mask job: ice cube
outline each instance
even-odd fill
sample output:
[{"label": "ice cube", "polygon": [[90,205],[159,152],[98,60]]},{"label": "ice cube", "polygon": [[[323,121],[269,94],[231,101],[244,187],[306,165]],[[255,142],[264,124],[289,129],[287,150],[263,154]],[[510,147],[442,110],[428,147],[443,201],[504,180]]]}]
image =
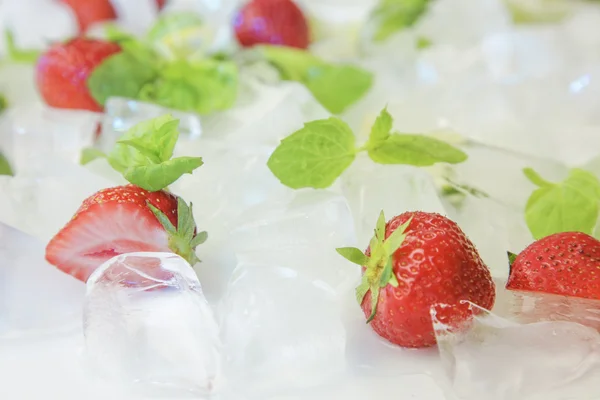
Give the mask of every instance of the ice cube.
[{"label": "ice cube", "polygon": [[116,12],[119,22],[128,27],[131,31],[140,35],[146,33],[156,19],[159,11],[158,8],[158,4],[156,0],[138,0],[134,2],[127,0],[111,0],[111,3]]},{"label": "ice cube", "polygon": [[471,320],[457,326],[448,326],[436,318],[436,307],[431,311],[441,357],[457,395],[465,400],[486,398],[492,400],[581,400],[590,398],[590,393],[596,393],[600,387],[598,381],[600,374],[600,335],[597,331],[598,323],[598,302],[594,300],[572,299],[559,296],[535,295],[524,293],[503,293],[504,304],[497,304],[495,309],[501,314],[497,316],[470,303],[471,308],[478,314]]},{"label": "ice cube", "polygon": [[248,79],[244,90],[239,96],[238,103],[235,108],[203,118],[205,134],[206,138],[226,140],[235,144],[250,143],[274,146],[278,145],[279,141],[302,127],[306,121],[329,118],[330,114],[315,100],[310,92],[301,83],[284,81],[274,85],[267,84]]},{"label": "ice cube", "polygon": [[145,391],[185,394],[207,395],[215,391],[221,380],[221,346],[218,334],[218,328],[210,308],[203,295],[200,284],[193,270],[187,262],[177,255],[169,253],[131,253],[118,256],[106,262],[95,271],[87,282],[87,291],[84,306],[84,327],[86,358],[91,368],[103,376],[119,382],[132,384]]},{"label": "ice cube", "polygon": [[99,190],[114,186],[114,183],[90,172],[78,165],[62,159],[50,157],[40,157],[33,160],[14,177],[0,176],[0,221],[23,231],[39,239],[45,243],[55,234],[70,220],[85,198],[90,196]]},{"label": "ice cube", "polygon": [[335,296],[330,290],[307,278],[301,272],[283,266],[258,264],[240,264],[236,269],[222,306],[222,318],[221,325],[223,341],[227,357],[227,370],[233,382],[245,388],[245,393],[267,395],[282,391],[304,388],[324,383],[340,375],[345,369],[346,334],[340,318],[338,306]]},{"label": "ice cube", "polygon": [[37,239],[10,227],[0,222],[0,339],[11,339],[63,332],[80,328],[81,302],[84,292],[84,285],[47,263],[44,258],[45,244]]},{"label": "ice cube", "polygon": [[200,117],[193,113],[189,113],[175,110],[171,110],[154,104],[142,102],[135,100],[116,97],[109,98],[105,106],[105,112],[102,124],[102,133],[98,139],[96,145],[104,151],[110,151],[120,136],[135,125],[141,122],[167,114],[171,114],[175,118],[180,120],[179,130],[182,138],[186,136],[192,139],[200,137],[202,133],[202,128]]},{"label": "ice cube", "polygon": [[6,147],[7,157],[12,161],[14,169],[18,172],[32,161],[49,155],[68,160],[73,163],[79,162],[82,149],[92,145],[101,114],[86,111],[64,110],[50,108],[40,104],[28,105],[8,109],[5,117],[4,127],[0,134],[7,135],[2,141],[2,147]]},{"label": "ice cube", "polygon": [[252,263],[268,263],[288,267],[337,293],[353,285],[358,278],[358,267],[350,264],[335,252],[335,248],[340,247],[356,246],[356,240],[352,216],[345,198],[337,194],[325,191],[306,190],[297,192],[291,200],[278,203],[267,203],[247,211],[243,217],[238,220],[237,227],[231,231],[231,245],[240,261]]},{"label": "ice cube", "polygon": [[343,175],[342,180],[343,193],[348,200],[353,215],[359,243],[366,247],[372,235],[379,213],[383,210],[388,219],[407,211],[422,211],[444,213],[444,208],[438,196],[433,178],[427,171],[414,167],[402,165],[382,165],[374,163],[366,155],[361,155]]},{"label": "ice cube", "polygon": [[26,106],[31,108],[32,103],[41,104],[42,100],[37,89],[34,70],[35,66],[26,64],[3,62],[0,66],[0,93],[5,96],[9,106]]},{"label": "ice cube", "polygon": [[[6,0],[0,3],[0,14],[2,18],[0,25],[3,29],[9,29],[14,33],[16,45],[20,48],[27,49],[33,48],[44,49],[51,43],[63,40],[76,35],[78,31],[78,26],[74,14],[68,6],[59,2],[47,0]],[[4,48],[4,41],[1,41],[0,49]]]}]

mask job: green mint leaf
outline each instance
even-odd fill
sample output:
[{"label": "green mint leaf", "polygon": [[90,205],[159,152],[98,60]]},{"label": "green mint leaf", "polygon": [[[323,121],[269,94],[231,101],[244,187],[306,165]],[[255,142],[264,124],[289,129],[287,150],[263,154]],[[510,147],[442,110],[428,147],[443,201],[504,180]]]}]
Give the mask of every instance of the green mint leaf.
[{"label": "green mint leaf", "polygon": [[178,179],[184,174],[191,173],[203,164],[201,157],[183,157],[171,159],[175,145],[179,136],[178,125],[179,121],[168,114],[136,125],[123,135],[121,140],[117,142],[108,159],[112,167],[123,174],[124,178],[133,184],[153,192],[163,189]]},{"label": "green mint leaf", "polygon": [[535,171],[531,168],[524,168],[523,171],[524,174],[527,178],[531,182],[535,185],[541,187],[547,186],[551,186],[554,184],[544,179]]},{"label": "green mint leaf", "polygon": [[363,275],[361,282],[361,283],[355,290],[355,297],[359,305],[362,305],[363,300],[370,288],[368,280],[366,275]]},{"label": "green mint leaf", "polygon": [[[174,147],[179,137],[179,132],[177,128],[179,121],[175,119],[170,115],[164,115],[153,119],[139,123],[126,132],[116,144],[109,156],[109,162],[114,169],[122,173],[129,167],[140,166],[166,161],[172,157]],[[145,148],[152,156],[149,157],[139,150],[139,148]]]},{"label": "green mint leaf", "polygon": [[1,153],[0,154],[0,176],[13,176],[14,174],[10,164],[7,158]]},{"label": "green mint leaf", "polygon": [[310,68],[306,77],[304,83],[318,101],[322,105],[330,112],[334,114],[340,114],[366,94],[371,87],[373,82],[373,75],[369,72],[358,67],[347,65],[336,66],[330,65],[325,66],[317,66]]},{"label": "green mint leaf", "polygon": [[129,50],[125,49],[121,52],[113,55],[107,58],[97,67],[93,71],[88,78],[87,85],[93,98],[103,106],[109,97],[120,97],[137,99],[142,88],[157,78],[157,59],[148,54],[145,54],[143,50],[135,50],[137,45],[132,45]]},{"label": "green mint leaf", "polygon": [[425,37],[419,37],[418,39],[417,37],[416,45],[417,49],[421,50],[426,49],[432,46],[434,44],[433,43],[429,38]]},{"label": "green mint leaf", "polygon": [[198,52],[198,49],[202,49],[210,39],[206,36],[209,30],[205,29],[202,19],[197,14],[186,12],[176,12],[167,14],[160,16],[147,35],[148,39],[161,54],[171,59],[186,59]]},{"label": "green mint leaf", "polygon": [[11,61],[19,63],[35,64],[39,58],[41,54],[41,52],[34,50],[22,50],[17,48],[14,39],[14,37],[11,31],[7,29],[4,32],[4,36],[8,57]]},{"label": "green mint leaf", "polygon": [[202,157],[180,157],[158,164],[153,164],[129,167],[123,173],[124,178],[131,183],[151,192],[159,191],[167,187],[185,174],[190,174],[196,169],[203,165]]},{"label": "green mint leaf", "polygon": [[238,91],[238,70],[234,62],[207,59],[194,63],[183,61],[177,61],[164,66],[159,78],[155,81],[146,85],[140,94],[142,100],[152,102],[168,108],[205,114],[227,109],[233,106],[236,100]]},{"label": "green mint leaf", "polygon": [[[599,209],[598,204],[600,200],[600,182],[594,175],[589,172],[579,169],[572,169],[566,179],[559,183],[550,183],[537,176],[531,181],[539,186],[528,199],[525,210],[525,219],[534,238],[539,239],[559,232],[578,231],[591,234],[598,218]],[[528,177],[532,176],[530,171]]]},{"label": "green mint leaf", "polygon": [[360,249],[351,247],[346,247],[344,248],[337,248],[336,250],[338,253],[349,261],[360,266],[364,266],[368,263],[369,259]]},{"label": "green mint leaf", "polygon": [[411,27],[426,13],[431,0],[380,0],[378,5],[371,14],[371,18],[376,27],[373,39],[376,41],[384,41],[395,33],[407,28]]},{"label": "green mint leaf", "polygon": [[572,4],[567,0],[547,0],[533,1],[511,0],[505,0],[505,3],[514,24],[542,24],[559,22],[567,18],[572,13]]},{"label": "green mint leaf", "polygon": [[393,124],[393,119],[387,110],[387,108],[384,108],[379,115],[376,120],[371,129],[369,140],[369,144],[381,143],[388,139],[391,133],[392,128]]},{"label": "green mint leaf", "polygon": [[354,134],[348,125],[338,118],[332,117],[325,120],[318,120],[306,123],[304,127],[282,140],[269,159],[267,164],[272,173],[286,186],[296,189],[308,187],[315,188],[328,188],[354,160],[356,154]]},{"label": "green mint leaf", "polygon": [[94,148],[84,148],[81,153],[80,162],[81,165],[85,165],[99,158],[106,158],[107,156],[106,154],[99,150]]},{"label": "green mint leaf", "polygon": [[303,50],[280,46],[261,46],[260,50],[266,59],[280,71],[282,79],[296,81],[304,84],[321,104],[333,114],[339,114],[362,97],[371,87],[373,82],[373,76],[370,72],[354,66],[330,64]]},{"label": "green mint leaf", "polygon": [[454,164],[462,162],[467,159],[467,155],[463,152],[447,143],[424,135],[404,134],[393,134],[385,142],[375,143],[368,143],[368,153],[371,159],[376,162],[382,164],[404,164],[418,166],[430,166],[436,163],[443,162]]},{"label": "green mint leaf", "polygon": [[0,113],[1,113],[7,108],[9,104],[7,99],[4,95],[0,93]]}]

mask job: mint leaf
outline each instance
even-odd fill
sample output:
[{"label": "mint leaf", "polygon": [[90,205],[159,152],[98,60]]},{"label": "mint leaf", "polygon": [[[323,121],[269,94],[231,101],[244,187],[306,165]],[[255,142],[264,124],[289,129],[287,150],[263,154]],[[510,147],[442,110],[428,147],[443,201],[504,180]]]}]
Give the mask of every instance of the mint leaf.
[{"label": "mint leaf", "polygon": [[354,160],[356,152],[354,134],[346,123],[334,116],[326,120],[318,120],[306,123],[304,127],[281,141],[279,145],[268,160],[268,167],[273,173],[284,185],[295,189],[307,187],[318,188],[325,188],[330,186]]},{"label": "mint leaf", "polygon": [[525,2],[521,0],[505,0],[506,6],[511,16],[512,20],[515,24],[536,24],[555,23],[563,20],[568,17],[572,10],[572,5],[570,1],[566,0],[542,0]]},{"label": "mint leaf", "polygon": [[137,99],[140,92],[145,85],[157,78],[157,59],[136,44],[131,44],[130,48],[126,48],[121,52],[113,55],[107,58],[97,67],[93,71],[88,78],[87,85],[93,98],[101,105],[104,105],[108,98],[113,97],[122,97],[126,98]]},{"label": "mint leaf", "polygon": [[9,30],[4,30],[4,36],[8,57],[11,61],[20,63],[35,64],[40,56],[41,52],[34,50],[22,50],[17,48],[15,43],[13,33]]},{"label": "mint leaf", "polygon": [[8,106],[8,101],[4,95],[0,93],[0,113],[2,113]]},{"label": "mint leaf", "polygon": [[181,157],[163,162],[159,164],[152,164],[128,167],[123,173],[124,178],[131,183],[151,192],[159,191],[167,187],[185,174],[191,174],[194,170],[203,165],[203,160],[199,157]]},{"label": "mint leaf", "polygon": [[388,139],[391,133],[392,128],[393,124],[393,119],[387,110],[387,108],[384,108],[379,115],[376,120],[371,129],[369,140],[369,144],[374,144],[383,142]]},{"label": "mint leaf", "polygon": [[376,26],[376,29],[373,38],[376,41],[384,41],[395,33],[402,30],[413,26],[426,12],[431,0],[380,0],[380,2],[371,14],[371,18]]},{"label": "mint leaf", "polygon": [[578,231],[591,234],[598,218],[599,209],[598,204],[600,200],[600,182],[592,173],[579,169],[572,169],[566,179],[559,183],[553,183],[545,180],[530,168],[525,168],[524,172],[527,178],[538,187],[529,198],[525,210],[525,218],[528,226],[534,238],[539,239],[559,232]]},{"label": "mint leaf", "polygon": [[422,50],[430,47],[434,44],[433,43],[429,38],[425,37],[418,37],[416,43],[416,48]]},{"label": "mint leaf", "polygon": [[311,67],[306,77],[304,83],[318,101],[330,112],[334,114],[340,114],[348,107],[360,99],[371,88],[373,81],[373,75],[365,70],[357,67],[346,65],[337,66],[329,65]]},{"label": "mint leaf", "polygon": [[140,96],[142,100],[153,102],[168,108],[205,114],[230,108],[236,101],[238,89],[238,71],[234,62],[206,59],[200,62],[194,63],[183,61],[174,62],[165,66],[157,80],[145,86]]},{"label": "mint leaf", "polygon": [[108,158],[110,165],[119,172],[131,183],[150,191],[162,190],[175,181],[184,174],[189,173],[203,164],[201,157],[183,157],[171,159],[179,134],[178,127],[179,121],[168,114],[151,120],[140,123],[130,129],[116,144]]},{"label": "mint leaf", "polygon": [[363,69],[349,65],[336,65],[328,63],[303,50],[280,46],[261,46],[261,51],[265,58],[280,71],[282,79],[296,81],[304,84],[317,100],[329,111],[334,114],[339,114],[362,97],[371,88],[373,81],[373,74]]},{"label": "mint leaf", "polygon": [[0,154],[0,176],[6,175],[11,176],[13,176],[13,171],[7,158],[1,153]]},{"label": "mint leaf", "polygon": [[424,135],[406,134],[395,134],[388,137],[385,141],[368,144],[368,153],[371,159],[376,162],[382,164],[405,164],[417,166],[430,166],[439,162],[444,162],[454,164],[462,162],[466,160],[467,156],[464,152],[444,142]]},{"label": "mint leaf", "polygon": [[107,155],[101,151],[97,149],[93,148],[84,148],[82,151],[80,159],[80,163],[81,165],[85,165],[99,158],[103,158],[107,157]]},{"label": "mint leaf", "polygon": [[159,52],[172,59],[186,59],[204,47],[209,40],[207,33],[211,31],[204,28],[203,20],[197,14],[186,12],[177,12],[161,15],[148,33],[148,39]]}]

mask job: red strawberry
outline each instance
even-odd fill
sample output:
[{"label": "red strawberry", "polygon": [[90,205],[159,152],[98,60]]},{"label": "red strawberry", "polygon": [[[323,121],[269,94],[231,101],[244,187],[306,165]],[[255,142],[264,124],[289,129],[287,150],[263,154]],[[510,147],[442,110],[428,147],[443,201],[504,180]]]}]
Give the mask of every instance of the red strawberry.
[{"label": "red strawberry", "polygon": [[[117,16],[110,0],[60,0],[70,7],[76,16],[80,30],[83,34],[93,24],[105,21],[115,20]],[[159,9],[163,8],[167,0],[156,0]]]},{"label": "red strawberry", "polygon": [[[191,215],[191,204],[189,208],[178,197],[166,191],[150,192],[133,185],[127,185],[102,190],[86,199],[70,221],[48,244],[46,250],[46,260],[61,270],[85,282],[97,267],[116,255],[133,252],[174,252],[186,259],[192,265],[198,262],[194,250],[197,245],[202,243],[207,236],[204,232],[196,235],[195,224]],[[178,207],[185,211],[185,215],[178,215]]]},{"label": "red strawberry", "polygon": [[438,214],[421,212],[408,212],[391,219],[386,225],[383,212],[378,221],[374,237],[364,255],[359,249],[346,248],[337,250],[340,254],[363,267],[363,281],[356,291],[357,298],[369,322],[376,333],[393,343],[405,347],[419,348],[434,345],[436,341],[430,316],[431,307],[437,304],[446,304],[437,316],[440,320],[459,325],[459,319],[468,319],[471,313],[460,301],[469,301],[487,310],[493,306],[495,298],[495,287],[490,274],[472,243],[454,222]]},{"label": "red strawberry", "polygon": [[100,40],[81,38],[77,38],[65,43],[57,44],[52,47],[40,57],[37,64],[36,73],[37,84],[43,98],[48,105],[58,108],[75,109],[81,109],[93,111],[101,111],[102,107],[92,97],[87,86],[87,79],[95,68],[106,58],[121,51],[120,47],[116,44]]},{"label": "red strawberry", "polygon": [[547,293],[593,299],[600,299],[600,241],[586,234],[579,232],[567,232],[550,235],[531,244],[517,256],[511,266],[511,271],[506,287],[512,290],[517,290]]},{"label": "red strawberry", "polygon": [[234,20],[234,27],[237,38],[240,44],[245,47],[250,47],[259,44],[265,44],[280,45],[304,49],[308,47],[310,35],[308,23],[303,13],[292,0],[252,0],[240,9]]}]

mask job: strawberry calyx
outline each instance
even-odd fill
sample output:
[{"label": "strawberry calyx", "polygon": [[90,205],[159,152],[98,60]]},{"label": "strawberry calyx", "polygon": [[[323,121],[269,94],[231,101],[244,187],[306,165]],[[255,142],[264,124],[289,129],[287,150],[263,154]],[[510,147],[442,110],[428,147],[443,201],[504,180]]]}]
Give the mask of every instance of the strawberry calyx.
[{"label": "strawberry calyx", "polygon": [[385,238],[386,232],[386,222],[384,212],[381,210],[376,226],[373,237],[370,242],[370,256],[365,255],[362,251],[356,248],[349,247],[335,249],[338,253],[348,260],[365,268],[361,283],[356,289],[355,293],[357,302],[361,305],[369,290],[371,293],[371,312],[367,320],[367,323],[371,322],[376,315],[378,302],[380,294],[380,290],[388,285],[398,287],[398,282],[397,278],[393,272],[393,255],[402,245],[407,235],[406,231],[412,220],[412,217],[391,233],[387,239]]},{"label": "strawberry calyx", "polygon": [[507,253],[509,264],[509,276],[512,271],[512,268],[515,261],[517,257],[517,254],[507,251]]},{"label": "strawberry calyx", "polygon": [[208,236],[206,231],[196,233],[197,229],[192,212],[192,202],[188,206],[182,198],[178,197],[177,210],[178,215],[177,227],[174,226],[166,215],[147,200],[147,205],[166,231],[168,235],[168,245],[171,250],[183,258],[192,266],[200,262],[195,252],[196,247],[207,240]]}]

